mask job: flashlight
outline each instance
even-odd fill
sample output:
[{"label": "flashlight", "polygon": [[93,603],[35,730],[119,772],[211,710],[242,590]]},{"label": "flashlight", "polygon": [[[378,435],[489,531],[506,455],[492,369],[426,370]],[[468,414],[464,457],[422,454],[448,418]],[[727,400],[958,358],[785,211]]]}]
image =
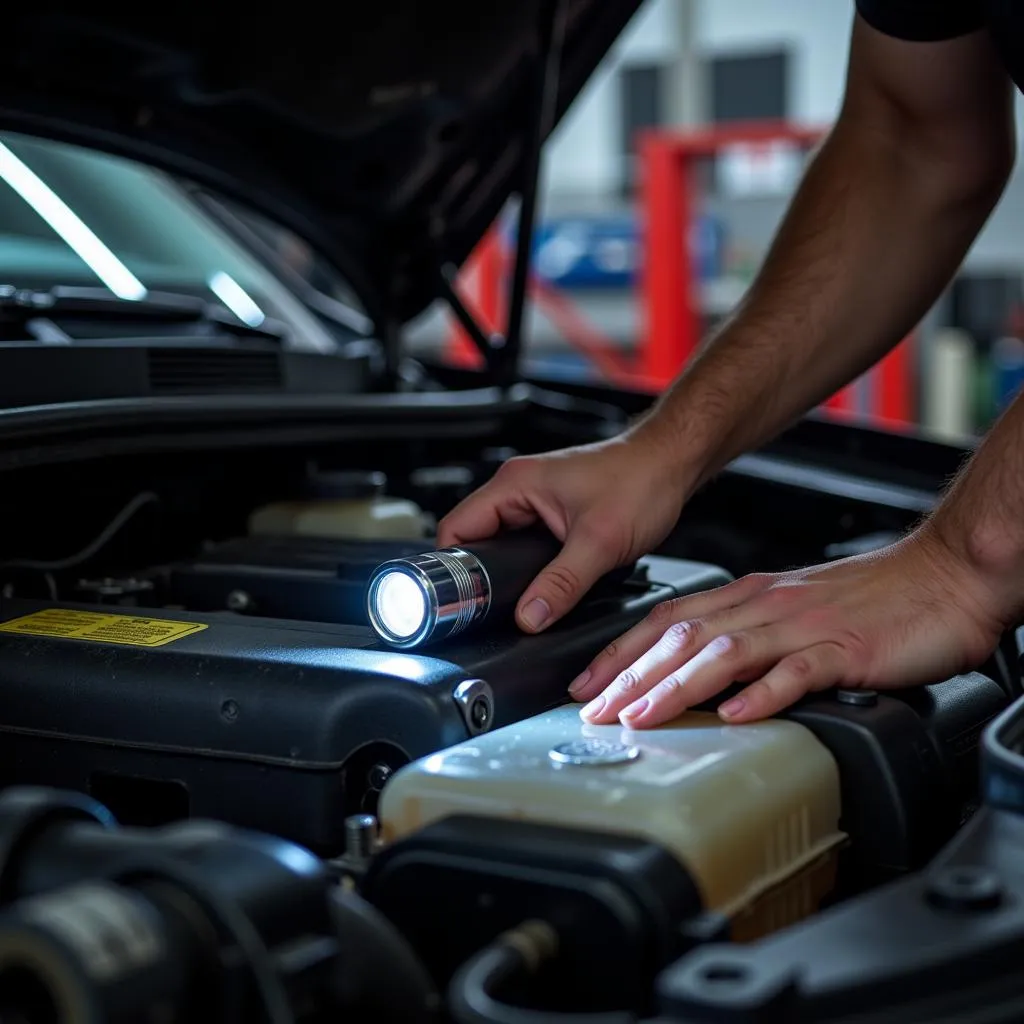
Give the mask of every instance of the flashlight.
[{"label": "flashlight", "polygon": [[369,622],[381,638],[391,646],[406,649],[454,636],[488,617],[510,612],[529,583],[559,551],[561,545],[552,534],[534,529],[512,532],[471,546],[447,548],[384,562],[372,572],[366,599]]}]

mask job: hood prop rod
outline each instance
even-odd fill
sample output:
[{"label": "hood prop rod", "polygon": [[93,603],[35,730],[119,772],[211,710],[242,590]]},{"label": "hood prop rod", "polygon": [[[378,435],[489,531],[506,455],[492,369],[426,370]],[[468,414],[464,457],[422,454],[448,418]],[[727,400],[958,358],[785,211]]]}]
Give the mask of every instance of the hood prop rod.
[{"label": "hood prop rod", "polygon": [[541,0],[537,52],[537,64],[533,98],[534,107],[533,130],[527,134],[527,148],[522,165],[516,255],[512,278],[505,343],[500,352],[498,367],[499,383],[507,387],[515,383],[523,341],[523,327],[534,231],[537,200],[541,179],[543,146],[556,118],[561,50],[565,24],[564,0]]},{"label": "hood prop rod", "polygon": [[441,266],[439,274],[440,295],[483,358],[488,369],[502,387],[510,387],[517,382],[529,275],[537,200],[540,185],[543,145],[553,125],[557,109],[558,76],[564,27],[563,0],[542,0],[538,28],[536,74],[533,79],[532,99],[535,112],[531,130],[527,132],[527,146],[521,166],[519,193],[520,201],[515,262],[513,267],[507,325],[504,336],[496,332],[489,337],[460,298],[455,285],[457,268],[450,264]]},{"label": "hood prop rod", "polygon": [[446,264],[441,267],[439,278],[440,294],[461,326],[482,356],[488,369],[497,376],[498,372],[497,359],[505,344],[505,338],[497,332],[489,338],[459,296],[455,285],[458,269],[454,264]]}]

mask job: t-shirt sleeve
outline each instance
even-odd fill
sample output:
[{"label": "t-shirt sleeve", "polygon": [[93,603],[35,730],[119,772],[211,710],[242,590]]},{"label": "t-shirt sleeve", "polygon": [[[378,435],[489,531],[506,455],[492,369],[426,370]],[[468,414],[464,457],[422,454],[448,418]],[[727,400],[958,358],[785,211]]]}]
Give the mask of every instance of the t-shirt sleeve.
[{"label": "t-shirt sleeve", "polygon": [[857,11],[867,23],[880,32],[907,41],[938,41],[950,39],[970,33],[983,27],[985,23],[983,0],[856,0]]}]

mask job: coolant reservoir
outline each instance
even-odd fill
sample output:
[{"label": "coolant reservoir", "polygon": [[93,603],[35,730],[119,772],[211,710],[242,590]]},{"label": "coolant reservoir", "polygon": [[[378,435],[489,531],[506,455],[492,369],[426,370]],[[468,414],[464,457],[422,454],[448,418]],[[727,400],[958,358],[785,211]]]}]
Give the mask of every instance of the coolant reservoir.
[{"label": "coolant reservoir", "polygon": [[307,482],[308,497],[301,500],[273,503],[256,510],[249,519],[249,532],[254,535],[303,536],[333,539],[383,540],[419,540],[427,535],[429,525],[421,508],[413,501],[384,495],[385,478],[379,473],[318,473]]},{"label": "coolant reservoir", "polygon": [[684,863],[701,892],[705,907],[733,918],[735,938],[749,938],[788,924],[811,912],[834,875],[835,854],[845,837],[839,830],[840,798],[838,769],[830,754],[804,726],[780,720],[726,727],[716,715],[690,712],[666,727],[641,731],[582,723],[576,705],[568,705],[430,756],[401,769],[384,790],[380,807],[383,839],[392,842],[432,822],[453,814],[514,818],[563,827],[631,834],[657,842]]}]

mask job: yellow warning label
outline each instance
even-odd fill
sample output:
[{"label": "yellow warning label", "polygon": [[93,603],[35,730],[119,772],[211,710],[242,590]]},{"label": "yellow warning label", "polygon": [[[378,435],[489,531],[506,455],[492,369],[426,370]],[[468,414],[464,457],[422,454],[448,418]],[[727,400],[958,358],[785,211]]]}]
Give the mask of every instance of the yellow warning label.
[{"label": "yellow warning label", "polygon": [[0,624],[0,632],[25,635],[42,636],[143,647],[159,647],[208,628],[206,624],[62,609],[48,609]]}]

